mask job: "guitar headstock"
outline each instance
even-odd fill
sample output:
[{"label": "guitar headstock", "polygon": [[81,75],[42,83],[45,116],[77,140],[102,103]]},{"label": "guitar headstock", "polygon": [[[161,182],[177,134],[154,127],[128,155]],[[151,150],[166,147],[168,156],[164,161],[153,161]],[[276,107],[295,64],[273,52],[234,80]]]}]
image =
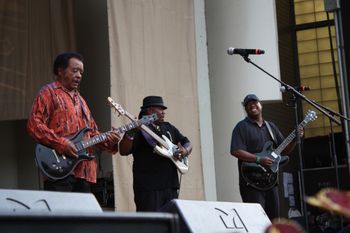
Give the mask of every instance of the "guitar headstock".
[{"label": "guitar headstock", "polygon": [[112,107],[121,115],[125,115],[126,114],[124,109],[122,108],[120,104],[116,103],[111,97],[108,97],[107,99],[111,106]]},{"label": "guitar headstock", "polygon": [[145,115],[140,119],[140,123],[146,125],[148,125],[153,122],[159,119],[158,118],[158,117],[156,113],[155,113],[151,115]]},{"label": "guitar headstock", "polygon": [[305,122],[307,123],[316,119],[317,117],[316,112],[312,110],[308,110],[308,111],[304,119]]}]

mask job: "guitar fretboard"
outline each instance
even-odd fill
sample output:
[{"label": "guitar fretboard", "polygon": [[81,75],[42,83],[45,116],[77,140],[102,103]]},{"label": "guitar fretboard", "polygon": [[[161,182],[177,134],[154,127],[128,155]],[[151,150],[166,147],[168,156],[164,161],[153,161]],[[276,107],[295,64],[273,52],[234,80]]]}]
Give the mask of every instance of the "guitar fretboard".
[{"label": "guitar fretboard", "polygon": [[[169,147],[167,143],[160,137],[156,134],[149,128],[146,125],[142,124],[141,127],[141,129],[147,133],[159,143],[167,149],[169,149]],[[113,108],[115,108],[115,110],[119,112],[119,114],[127,116],[131,121],[135,121],[136,118],[131,114],[124,110],[120,105],[113,101],[114,100],[110,97],[108,97],[108,100]],[[155,115],[154,117],[156,117]]]},{"label": "guitar fretboard", "polygon": [[[110,131],[108,132],[102,133],[93,137],[89,139],[84,140],[77,143],[75,145],[78,151],[78,152],[83,150],[87,148],[97,144],[103,142],[107,140],[107,135]],[[142,126],[142,121],[140,120],[137,121],[131,122],[115,129],[111,131],[115,131],[116,132],[119,134],[123,133],[127,131],[140,126],[141,124]]]},{"label": "guitar fretboard", "polygon": [[[145,125],[141,125],[141,129],[145,131],[147,133],[152,137],[159,143],[167,149],[169,149],[169,147],[165,141],[156,134],[149,128]],[[131,120],[135,119],[130,113],[126,112],[125,112],[127,117]]]},{"label": "guitar fretboard", "polygon": [[[292,132],[274,151],[277,154],[281,154],[281,153],[292,141],[296,136],[296,130],[293,130]],[[302,129],[308,122],[309,121],[304,120],[297,126],[298,130]]]}]

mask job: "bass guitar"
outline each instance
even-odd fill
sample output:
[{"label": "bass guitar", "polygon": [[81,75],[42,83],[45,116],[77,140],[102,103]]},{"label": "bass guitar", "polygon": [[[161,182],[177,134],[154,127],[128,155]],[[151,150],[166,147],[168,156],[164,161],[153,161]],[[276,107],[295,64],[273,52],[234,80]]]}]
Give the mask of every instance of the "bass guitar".
[{"label": "bass guitar", "polygon": [[[281,156],[282,151],[289,145],[296,136],[295,130],[273,151],[273,142],[271,141],[266,142],[261,152],[254,155],[261,157],[268,157],[273,160],[273,164],[270,168],[266,168],[259,164],[251,162],[242,162],[241,167],[241,174],[244,180],[251,186],[259,190],[265,191],[273,187],[277,183],[279,166],[280,167],[288,163],[288,156]],[[316,112],[309,110],[306,115],[304,119],[298,126],[298,130],[303,128],[306,124],[316,119]]]},{"label": "bass guitar", "polygon": [[[187,173],[189,168],[189,162],[187,157],[181,158],[183,159],[178,159],[174,157],[174,153],[178,150],[178,146],[172,143],[170,139],[169,139],[164,135],[162,135],[162,138],[160,137],[149,128],[145,125],[141,125],[140,128],[157,141],[158,145],[154,146],[154,151],[158,154],[171,160],[175,165],[180,173],[183,174]],[[131,121],[135,121],[137,119],[136,118],[126,111],[117,103],[110,97],[108,97],[108,100],[111,106],[121,115],[128,117]]]},{"label": "bass guitar", "polygon": [[[83,139],[85,133],[91,130],[90,128],[86,127],[77,132],[76,134],[68,138],[75,146],[77,150],[78,158],[63,154],[58,154],[54,149],[44,145],[38,144],[35,151],[37,165],[44,174],[51,179],[56,180],[62,179],[68,176],[79,163],[84,160],[91,160],[95,157],[88,154],[86,149],[99,143],[106,141],[108,132],[100,134],[88,139]],[[144,124],[149,124],[157,120],[158,118],[156,114],[151,114],[153,115],[145,116],[141,119],[122,126],[112,130],[119,134],[123,133],[127,131],[140,126]]]}]

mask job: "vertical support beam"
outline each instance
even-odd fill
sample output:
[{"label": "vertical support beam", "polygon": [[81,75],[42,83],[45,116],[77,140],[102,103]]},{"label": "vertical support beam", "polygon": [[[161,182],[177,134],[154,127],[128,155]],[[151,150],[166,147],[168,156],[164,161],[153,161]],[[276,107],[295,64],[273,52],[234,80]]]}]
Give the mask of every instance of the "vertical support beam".
[{"label": "vertical support beam", "polygon": [[[338,57],[339,69],[339,73],[341,85],[341,91],[343,99],[342,103],[343,113],[345,117],[349,118],[349,101],[348,78],[346,66],[345,49],[344,44],[343,27],[342,20],[341,7],[340,0],[324,0],[325,11],[332,12],[334,13],[334,20],[336,35],[337,45]],[[347,120],[343,120],[343,130],[345,138],[345,142],[348,164],[348,169],[350,169],[350,156],[349,154],[350,150],[349,127],[349,123]]]},{"label": "vertical support beam", "polygon": [[207,38],[205,14],[205,5],[204,0],[194,0],[195,30],[196,37],[197,73],[198,96],[199,112],[200,134],[202,157],[202,166],[205,196],[205,200],[210,201],[217,201],[216,183],[215,162],[215,158],[213,138],[212,118],[211,107],[210,87],[207,48]]}]

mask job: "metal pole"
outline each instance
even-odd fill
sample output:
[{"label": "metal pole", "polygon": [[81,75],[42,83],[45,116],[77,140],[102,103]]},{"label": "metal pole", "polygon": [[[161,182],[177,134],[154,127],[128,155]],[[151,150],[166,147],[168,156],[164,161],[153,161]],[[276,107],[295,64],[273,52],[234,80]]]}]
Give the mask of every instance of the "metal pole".
[{"label": "metal pole", "polygon": [[[341,10],[339,5],[334,11],[334,20],[336,32],[337,47],[338,55],[339,70],[339,74],[341,85],[341,91],[343,98],[342,105],[343,109],[343,113],[345,117],[349,117],[349,98],[347,72],[346,68],[344,44],[343,34],[342,21]],[[345,137],[345,141],[348,163],[348,169],[350,169],[350,155],[349,154],[350,150],[349,129],[349,123],[347,120],[343,120],[343,130]]]},{"label": "metal pole", "polygon": [[[342,25],[341,5],[340,0],[324,0],[325,11],[334,13],[334,22],[336,34],[337,47],[338,57],[339,70],[339,74],[341,85],[341,91],[343,98],[342,104],[343,110],[343,115],[348,118],[349,114],[349,97],[347,73],[346,66],[346,62],[344,46],[343,30]],[[347,156],[349,173],[350,173],[350,151],[349,128],[349,122],[342,119],[343,130],[345,138],[345,143]]]}]

